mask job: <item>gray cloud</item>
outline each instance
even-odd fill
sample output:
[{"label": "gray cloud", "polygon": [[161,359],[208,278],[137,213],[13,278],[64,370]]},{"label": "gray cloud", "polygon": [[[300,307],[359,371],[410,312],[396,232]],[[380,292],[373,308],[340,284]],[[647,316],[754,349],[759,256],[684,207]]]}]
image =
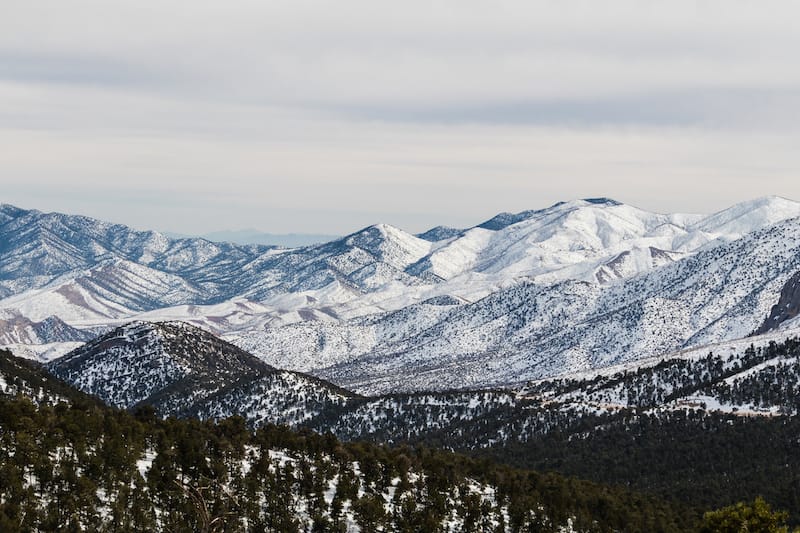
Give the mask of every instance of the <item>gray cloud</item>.
[{"label": "gray cloud", "polygon": [[680,90],[618,95],[593,99],[559,99],[503,102],[470,106],[455,106],[441,105],[432,107],[399,105],[339,107],[335,109],[346,115],[364,119],[406,122],[459,124],[474,123],[582,127],[587,126],[688,126],[740,128],[795,129],[800,127],[800,88],[687,88]]},{"label": "gray cloud", "polygon": [[[799,158],[794,142],[800,118],[800,70],[795,68],[800,36],[794,27],[800,9],[792,2],[743,3],[678,1],[660,4],[617,0],[602,3],[508,2],[269,2],[242,0],[222,3],[167,0],[159,3],[80,1],[21,2],[5,7],[0,25],[0,175],[5,201],[37,206],[102,215],[109,204],[128,202],[125,209],[107,211],[123,222],[185,232],[252,226],[271,231],[344,232],[381,219],[417,230],[439,223],[466,225],[502,210],[521,210],[572,197],[611,196],[657,210],[708,211],[751,196],[771,193],[800,199]],[[198,214],[216,205],[217,221]],[[48,198],[44,191],[82,191]],[[152,198],[176,198],[173,206]]]},{"label": "gray cloud", "polygon": [[37,83],[58,85],[63,84],[128,88],[150,87],[155,88],[162,87],[168,83],[175,83],[179,78],[166,71],[159,71],[146,65],[132,63],[116,58],[104,57],[96,55],[78,55],[67,53],[37,53],[33,51],[12,52],[0,50],[0,80],[15,82]]}]

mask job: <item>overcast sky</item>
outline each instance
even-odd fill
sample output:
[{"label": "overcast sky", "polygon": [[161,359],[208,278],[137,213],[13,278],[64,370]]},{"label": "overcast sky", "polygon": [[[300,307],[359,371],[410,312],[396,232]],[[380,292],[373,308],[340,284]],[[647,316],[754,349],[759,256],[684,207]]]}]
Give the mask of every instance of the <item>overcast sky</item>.
[{"label": "overcast sky", "polygon": [[773,194],[800,200],[800,69],[798,65],[800,4],[792,1],[496,1],[227,1],[29,0],[2,4],[0,26],[0,202],[44,210],[84,214],[144,228],[190,233],[250,227],[272,232],[346,233],[371,223],[387,222],[415,232],[437,224],[473,225],[498,212],[537,208],[572,198],[606,196],[653,211],[712,212],[744,199]]}]

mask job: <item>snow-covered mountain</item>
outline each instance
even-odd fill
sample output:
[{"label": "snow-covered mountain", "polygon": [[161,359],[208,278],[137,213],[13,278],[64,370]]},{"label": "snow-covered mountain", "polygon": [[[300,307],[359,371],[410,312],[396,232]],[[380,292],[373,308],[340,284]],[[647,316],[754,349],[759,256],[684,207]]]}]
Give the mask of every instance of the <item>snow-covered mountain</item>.
[{"label": "snow-covered mountain", "polygon": [[321,380],[295,373],[277,370],[255,357],[194,326],[178,322],[153,323],[135,322],[118,328],[46,365],[51,373],[82,391],[96,396],[110,405],[122,408],[134,408],[139,405],[153,405],[159,414],[182,416],[196,415],[205,418],[220,418],[240,413],[255,424],[272,423],[295,423],[312,418],[324,410],[344,402],[351,394]]},{"label": "snow-covered mountain", "polygon": [[[343,324],[297,324],[241,336],[237,343],[270,362],[308,371],[363,393],[501,385],[572,371],[578,371],[664,354],[680,349],[747,336],[763,324],[788,281],[800,270],[800,220],[791,219],[752,233],[729,243],[708,247],[694,255],[611,286],[571,280],[548,286],[526,281],[467,305],[437,305],[422,303],[391,313],[354,320]],[[317,363],[325,368],[310,368]]]},{"label": "snow-covered mountain", "polygon": [[743,203],[709,216],[650,213],[606,198],[579,200],[515,214],[503,213],[469,229],[438,227],[416,236],[381,223],[328,243],[292,249],[214,243],[201,239],[174,239],[82,217],[28,211],[6,205],[0,206],[0,314],[14,319],[0,331],[0,338],[6,345],[26,340],[17,332],[56,317],[67,327],[43,329],[44,334],[28,334],[28,351],[58,355],[57,343],[84,341],[81,331],[103,332],[131,320],[182,320],[219,335],[277,367],[313,373],[363,392],[499,385],[660,354],[685,347],[740,337],[759,328],[778,301],[783,286],[800,267],[797,263],[800,203],[771,196]]},{"label": "snow-covered mountain", "polygon": [[8,205],[0,205],[0,307],[15,310],[30,320],[40,321],[54,314],[72,325],[102,324],[140,312],[181,303],[208,303],[228,299],[230,270],[239,269],[269,249],[264,247],[212,243],[201,239],[172,240],[156,232],[140,232],[127,227],[83,217],[19,209]]}]

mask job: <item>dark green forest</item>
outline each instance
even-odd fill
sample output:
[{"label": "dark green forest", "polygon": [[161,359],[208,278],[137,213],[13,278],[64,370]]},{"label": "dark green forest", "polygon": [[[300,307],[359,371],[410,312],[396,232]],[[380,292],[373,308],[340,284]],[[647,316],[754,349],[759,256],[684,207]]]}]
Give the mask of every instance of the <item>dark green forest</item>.
[{"label": "dark green forest", "polygon": [[557,432],[524,442],[509,442],[505,446],[470,451],[477,455],[491,458],[516,467],[550,471],[641,491],[691,506],[697,511],[719,507],[762,496],[778,508],[789,510],[792,522],[800,525],[800,420],[796,417],[747,417],[713,414],[697,411],[677,411],[655,415],[631,411],[575,439]]},{"label": "dark green forest", "polygon": [[571,521],[576,529],[590,531],[685,531],[694,528],[700,516],[679,505],[619,488],[610,488],[553,474],[539,474],[427,448],[389,447],[363,443],[343,443],[331,436],[270,425],[252,432],[239,417],[213,422],[157,418],[151,409],[143,408],[133,414],[101,406],[92,401],[36,405],[24,397],[4,397],[0,406],[0,531],[176,531],[344,531],[348,519],[366,531],[440,531],[449,521],[462,531],[554,531]]}]

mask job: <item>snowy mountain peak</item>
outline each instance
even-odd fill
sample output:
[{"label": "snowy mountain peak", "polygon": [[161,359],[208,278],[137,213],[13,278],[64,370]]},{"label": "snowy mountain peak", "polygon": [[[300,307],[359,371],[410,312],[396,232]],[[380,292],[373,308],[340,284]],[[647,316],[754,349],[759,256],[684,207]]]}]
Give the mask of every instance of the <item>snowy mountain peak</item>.
[{"label": "snowy mountain peak", "polygon": [[134,322],[120,327],[93,340],[49,364],[50,371],[83,391],[97,395],[110,404],[127,408],[165,391],[186,392],[188,386],[216,390],[228,383],[246,376],[252,377],[274,370],[260,360],[198,328],[179,322],[152,323],[148,322]]},{"label": "snowy mountain peak", "polygon": [[691,228],[708,233],[728,236],[728,239],[737,238],[758,228],[768,226],[784,220],[800,216],[800,203],[778,196],[767,196],[742,202],[704,218]]},{"label": "snowy mountain peak", "polygon": [[431,248],[431,243],[388,224],[376,224],[344,238],[345,245],[357,247],[370,253],[393,267],[402,269],[415,262],[427,254]]},{"label": "snowy mountain peak", "polygon": [[[615,272],[627,278],[663,265],[663,259],[681,255],[686,249],[678,249],[678,240],[686,235],[686,224],[696,219],[690,215],[664,215],[648,212],[605,198],[561,202],[545,209],[512,214],[502,213],[482,224],[460,233],[436,246],[430,254],[409,270],[416,274],[429,274],[448,281],[478,271],[499,283],[503,280],[525,277],[544,283],[551,283],[566,279],[608,282],[620,278]],[[620,255],[641,256],[643,260],[629,261],[626,268],[597,272]],[[653,259],[649,253],[650,248],[666,252]],[[699,247],[710,239],[698,238],[693,244]],[[645,250],[646,254],[635,254],[635,250]]]},{"label": "snowy mountain peak", "polygon": [[[0,224],[4,224],[10,220],[17,218],[27,212],[26,210],[17,207],[10,204],[0,203]],[[36,211],[32,211],[32,212],[40,214],[40,212]]]},{"label": "snowy mountain peak", "polygon": [[417,237],[432,242],[438,242],[456,237],[462,234],[465,230],[446,226],[437,226],[415,236]]},{"label": "snowy mountain peak", "polygon": [[611,198],[602,197],[597,198],[585,198],[562,201],[556,203],[547,208],[538,210],[524,211],[527,213],[548,212],[571,210],[571,209],[592,207],[597,208],[607,208],[627,205]]},{"label": "snowy mountain peak", "polygon": [[408,233],[401,229],[391,225],[383,223],[379,223],[364,228],[352,234],[345,237],[344,240],[347,244],[361,247],[365,249],[372,249],[386,241],[403,241],[417,239],[417,237]]},{"label": "snowy mountain peak", "polygon": [[581,208],[592,207],[600,208],[625,205],[617,201],[609,198],[589,198],[576,200],[558,202],[546,208],[529,210],[516,213],[502,212],[470,229],[461,229],[444,226],[437,226],[415,236],[433,242],[437,242],[461,236],[469,230],[477,228],[495,231],[500,231],[514,224],[555,212],[563,212]]}]

